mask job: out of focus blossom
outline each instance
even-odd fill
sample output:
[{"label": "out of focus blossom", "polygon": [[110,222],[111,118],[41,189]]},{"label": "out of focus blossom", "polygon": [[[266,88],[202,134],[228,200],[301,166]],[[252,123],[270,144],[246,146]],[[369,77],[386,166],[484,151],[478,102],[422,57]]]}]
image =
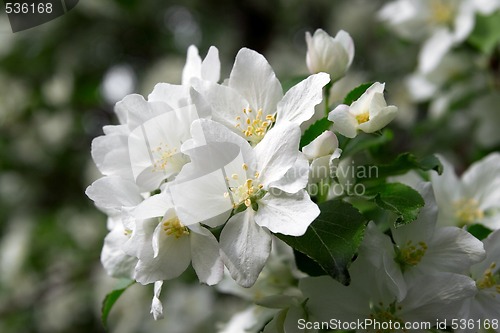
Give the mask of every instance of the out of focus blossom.
[{"label": "out of focus blossom", "polygon": [[309,32],[306,32],[307,51],[306,58],[306,62],[310,73],[314,73],[325,72],[330,74],[333,83],[343,77],[353,61],[354,55],[354,42],[347,32],[340,30],[335,37],[332,37],[322,29],[317,29],[312,36]]}]

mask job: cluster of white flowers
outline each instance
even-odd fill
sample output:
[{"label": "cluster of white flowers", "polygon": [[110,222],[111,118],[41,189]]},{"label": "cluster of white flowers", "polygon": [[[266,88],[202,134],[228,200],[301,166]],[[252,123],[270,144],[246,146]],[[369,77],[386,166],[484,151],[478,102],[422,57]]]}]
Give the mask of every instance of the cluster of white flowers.
[{"label": "cluster of white flowers", "polygon": [[430,73],[436,68],[444,56],[451,48],[464,41],[472,31],[474,27],[476,13],[489,14],[500,8],[500,1],[496,0],[396,0],[385,5],[379,13],[379,17],[391,27],[401,36],[410,40],[424,40],[419,56],[419,70],[423,73]]},{"label": "cluster of white flowers", "polygon": [[352,321],[368,318],[401,323],[415,321],[458,318],[493,319],[498,314],[500,294],[498,230],[481,242],[461,226],[480,223],[492,229],[499,229],[500,157],[496,154],[474,166],[459,181],[446,163],[444,176],[430,175],[432,183],[417,182],[414,187],[426,201],[416,221],[398,228],[392,227],[384,234],[374,222],[368,222],[357,258],[350,268],[351,284],[346,287],[328,276],[310,277],[295,268],[292,249],[273,235],[303,236],[321,211],[308,192],[310,184],[333,181],[330,171],[338,163],[342,153],[335,131],[348,140],[357,136],[359,132],[372,133],[379,131],[394,119],[398,109],[384,101],[384,83],[374,83],[353,102],[336,106],[327,117],[333,124],[300,149],[301,125],[313,116],[329,83],[344,76],[353,59],[354,47],[349,35],[341,30],[334,39],[320,29],[312,35],[307,34],[307,65],[312,74],[285,93],[271,66],[260,53],[244,48],[238,52],[229,78],[220,83],[220,63],[217,49],[212,46],[203,61],[194,45],[189,48],[181,85],[158,83],[146,100],[140,95],[129,95],[115,105],[120,125],[104,127],[104,134],[92,142],[92,156],[103,176],[90,186],[85,193],[108,215],[108,232],[100,259],[111,276],[131,278],[142,284],[155,284],[151,311],[155,319],[162,317],[162,305],[159,298],[163,282],[180,276],[191,264],[201,283],[218,286],[219,290],[236,294],[257,304],[236,315],[227,325],[221,328],[222,332],[258,331],[266,325],[265,332],[294,332],[300,319],[327,321],[334,319]]}]

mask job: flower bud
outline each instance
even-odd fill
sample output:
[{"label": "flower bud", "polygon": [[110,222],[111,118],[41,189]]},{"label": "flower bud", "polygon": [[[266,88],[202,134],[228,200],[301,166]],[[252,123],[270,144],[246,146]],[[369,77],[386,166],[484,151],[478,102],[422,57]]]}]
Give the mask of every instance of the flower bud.
[{"label": "flower bud", "polygon": [[354,44],[352,39],[348,33],[342,30],[340,30],[334,38],[332,37],[322,29],[317,29],[313,35],[306,31],[307,54],[306,57],[306,62],[309,70],[312,74],[320,72],[325,72],[330,74],[332,82],[334,82],[343,77],[351,64],[354,56]]}]

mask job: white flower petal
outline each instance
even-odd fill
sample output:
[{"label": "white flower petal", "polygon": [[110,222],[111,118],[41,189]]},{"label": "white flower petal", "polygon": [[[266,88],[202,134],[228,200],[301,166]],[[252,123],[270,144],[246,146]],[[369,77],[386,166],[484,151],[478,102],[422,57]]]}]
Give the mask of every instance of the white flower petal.
[{"label": "white flower petal", "polygon": [[142,202],[134,209],[133,214],[135,218],[140,219],[145,219],[155,217],[160,217],[164,216],[166,212],[170,209],[174,208],[169,192],[161,192],[160,194],[154,195],[146,199]]},{"label": "white flower petal", "polygon": [[204,228],[202,227],[192,228],[190,234],[191,246],[192,264],[200,281],[209,285],[214,285],[221,281],[224,271],[224,266],[219,253],[219,245],[214,235]]},{"label": "white flower petal", "polygon": [[309,164],[307,160],[302,153],[299,153],[297,159],[294,164],[285,174],[280,180],[272,182],[269,186],[270,187],[276,188],[288,193],[295,193],[307,186],[308,180],[309,168]]},{"label": "white flower petal", "polygon": [[163,281],[156,281],[154,284],[154,294],[153,298],[150,312],[153,316],[155,320],[158,320],[163,318],[163,306],[159,298],[160,296],[161,291],[163,283]]},{"label": "white flower petal", "polygon": [[128,241],[128,237],[124,233],[124,229],[121,223],[116,225],[114,229],[105,237],[100,259],[102,264],[108,275],[119,278],[121,277],[130,278],[133,276],[134,268],[137,263],[137,258],[127,255],[122,248],[125,242]]},{"label": "white flower petal", "polygon": [[312,202],[308,194],[303,189],[295,194],[287,194],[282,192],[275,194],[272,192],[281,192],[271,188],[271,192],[265,195],[262,199],[258,201],[259,208],[255,216],[255,220],[258,225],[268,228],[272,232],[286,235],[299,236],[304,234],[308,227],[319,214],[320,210],[316,204]]},{"label": "white flower petal", "polygon": [[134,220],[131,226],[128,227],[128,232],[133,231],[129,239],[122,247],[123,251],[127,254],[139,258],[148,258],[154,256],[153,247],[152,248],[153,243],[152,238],[153,238],[153,234],[158,224],[158,219],[149,219],[147,220]]},{"label": "white flower petal", "polygon": [[307,52],[306,57],[306,62],[310,73],[314,73],[325,72],[330,74],[332,82],[339,80],[345,73],[352,62],[354,55],[354,45],[349,34],[342,30],[338,32],[335,38],[332,37],[322,29],[317,29],[312,37],[308,31],[306,34]]},{"label": "white flower petal", "polygon": [[353,40],[351,37],[347,32],[343,30],[339,30],[336,35],[335,38],[343,47],[346,51],[348,56],[348,61],[347,66],[349,68],[352,63],[354,56],[354,51],[355,53]]},{"label": "white flower petal", "polygon": [[485,253],[482,242],[463,229],[455,227],[444,227],[437,229],[428,250],[420,263],[421,268],[432,269],[440,271],[445,271],[457,273],[465,273],[472,265],[481,261],[485,258]]},{"label": "white flower petal", "polygon": [[121,213],[124,208],[136,207],[143,199],[136,184],[131,181],[114,176],[107,176],[97,180],[85,190],[86,195],[95,202],[96,206],[108,213],[110,215],[115,215]]},{"label": "white flower petal", "polygon": [[202,61],[198,51],[197,47],[193,45],[189,45],[187,52],[186,63],[183,69],[182,74],[182,85],[186,85],[190,84],[192,78],[201,78],[201,71]]},{"label": "white flower petal", "polygon": [[297,158],[299,144],[301,132],[299,127],[290,123],[281,123],[272,128],[265,136],[260,143],[255,146],[254,150],[257,162],[256,170],[260,173],[259,180],[265,187],[271,183],[280,180],[295,162]]},{"label": "white flower petal", "polygon": [[148,97],[148,102],[163,102],[169,106],[173,109],[184,107],[190,104],[189,97],[189,86],[185,85],[175,85],[167,83],[157,83]]},{"label": "white flower petal", "polygon": [[182,236],[177,238],[173,235],[167,235],[162,229],[162,225],[159,224],[160,231],[154,233],[161,238],[158,240],[159,246],[158,252],[156,257],[151,256],[140,258],[135,270],[135,279],[142,284],[148,284],[157,281],[173,279],[181,275],[187,268],[191,261],[191,253],[189,236]]},{"label": "white flower petal", "polygon": [[313,160],[315,158],[331,155],[338,147],[338,140],[336,136],[333,132],[329,131],[325,131],[310,143],[302,148],[302,151],[309,160]]},{"label": "white flower petal", "polygon": [[315,110],[315,106],[322,102],[323,87],[330,81],[329,75],[325,73],[319,73],[310,76],[291,88],[277,105],[277,121],[278,123],[283,120],[289,121],[299,125],[303,122],[310,119],[314,114]]},{"label": "white flower petal", "polygon": [[394,250],[394,246],[388,236],[383,234],[378,228],[373,221],[368,223],[363,240],[362,244],[359,250],[359,256],[370,262],[375,267],[377,271],[383,273],[377,276],[377,282],[382,285],[386,285],[393,295],[400,301],[406,296],[407,287],[400,268],[394,260],[396,255]]},{"label": "white flower petal", "polygon": [[218,82],[220,78],[220,68],[221,66],[219,58],[219,52],[217,48],[212,45],[209,49],[207,54],[201,65],[201,78],[208,81],[213,82]]},{"label": "white flower petal", "polygon": [[327,180],[330,176],[332,174],[332,170],[330,166],[331,156],[323,156],[313,160],[310,166],[309,175],[309,183],[312,184],[320,182],[322,180]]},{"label": "white flower petal", "polygon": [[405,321],[431,321],[456,318],[457,314],[460,310],[464,301],[475,294],[477,289],[473,280],[464,275],[449,273],[439,273],[437,274],[431,274],[421,275],[413,281],[406,298],[400,303],[401,307],[401,314]]},{"label": "white flower petal", "polygon": [[209,82],[200,82],[195,86],[195,90],[199,92],[205,101],[212,108],[212,119],[223,124],[232,131],[238,135],[243,136],[242,131],[235,126],[240,122],[235,118],[243,116],[243,109],[248,109],[250,106],[249,102],[236,90],[230,87]]},{"label": "white flower petal", "polygon": [[[151,104],[146,101],[143,96],[136,94],[128,95],[120,101],[115,105],[115,112],[124,116],[130,129],[134,129],[145,121],[159,114],[160,112],[157,107],[153,108]],[[161,104],[164,108],[164,113],[172,109],[166,104]]]},{"label": "white flower petal", "polygon": [[447,226],[452,226],[456,225],[455,206],[456,201],[462,199],[463,195],[464,195],[461,183],[457,177],[453,165],[446,160],[443,156],[438,155],[439,159],[443,166],[443,171],[441,176],[434,172],[430,173],[431,182],[432,182],[436,200],[439,208],[438,221],[438,225]]},{"label": "white flower petal", "polygon": [[493,262],[496,262],[496,267],[500,267],[500,230],[494,230],[487,238],[483,240],[484,248],[486,252],[486,257],[483,261],[472,266],[471,271],[473,278],[477,279],[482,277],[486,269],[488,269]]},{"label": "white flower petal", "polygon": [[228,85],[232,88],[237,90],[250,104],[250,108],[256,112],[261,108],[264,115],[271,114],[275,112],[278,103],[283,97],[282,87],[273,70],[265,58],[260,54],[252,50],[243,47],[237,54],[233,68],[230,74]]},{"label": "white flower petal", "polygon": [[245,212],[242,212],[235,215],[227,222],[220,236],[221,256],[233,279],[239,284],[244,287],[249,287],[254,284],[262,269],[269,255],[271,248],[271,237],[268,231],[256,224],[254,220],[254,211],[249,207]]},{"label": "white flower petal", "polygon": [[224,194],[228,192],[224,172],[221,169],[199,176],[195,178],[183,177],[183,182],[175,182],[170,187],[173,201],[179,218],[185,226],[201,222],[206,223],[208,219],[216,218],[209,226],[219,225],[225,222],[233,207],[229,197]]},{"label": "white flower petal", "polygon": [[419,71],[424,73],[428,73],[435,69],[443,57],[452,47],[454,38],[447,29],[439,29],[427,40],[424,43],[420,51],[419,56]]},{"label": "white flower petal", "polygon": [[470,34],[474,28],[475,22],[475,15],[474,8],[473,4],[469,1],[462,1],[459,6],[458,11],[455,17],[454,24],[455,31],[454,32],[454,42],[457,43],[463,42]]},{"label": "white flower petal", "polygon": [[476,8],[477,11],[483,15],[489,15],[491,14],[498,9],[500,9],[500,1],[498,0],[473,0],[472,2]]},{"label": "white flower petal", "polygon": [[[104,135],[93,139],[91,151],[92,157],[99,171],[104,175],[113,175],[132,180],[133,178],[130,166],[130,159],[127,144],[127,135]],[[112,127],[126,127],[126,125],[120,125]]]},{"label": "white flower petal", "polygon": [[[254,154],[251,147],[247,141],[229,130],[224,126],[214,121],[206,119],[201,119],[194,123],[191,129],[192,135],[198,145],[214,143],[231,143],[238,146],[245,161],[249,161],[254,159]],[[221,157],[213,158],[213,159],[217,160]]]},{"label": "white flower petal", "polygon": [[471,198],[473,198],[479,202],[481,208],[486,209],[492,207],[500,207],[500,154],[495,152],[470,166],[467,171],[463,174],[462,179],[466,193]]},{"label": "white flower petal", "polygon": [[385,87],[385,83],[374,82],[356,101],[351,104],[350,108],[350,112],[355,116],[369,112],[370,110],[374,95],[379,94],[383,94]]},{"label": "white flower petal", "polygon": [[349,138],[354,138],[357,134],[357,129],[358,123],[354,115],[349,112],[349,106],[344,104],[340,104],[342,105],[337,106],[334,110],[330,112],[327,119],[333,122],[332,129]]}]

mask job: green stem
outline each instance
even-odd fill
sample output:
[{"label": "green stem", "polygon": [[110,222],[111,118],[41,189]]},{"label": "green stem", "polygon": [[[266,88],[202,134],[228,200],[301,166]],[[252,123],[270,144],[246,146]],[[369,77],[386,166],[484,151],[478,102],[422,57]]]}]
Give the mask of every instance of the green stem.
[{"label": "green stem", "polygon": [[334,83],[330,82],[324,87],[324,98],[325,112],[325,116],[327,117],[330,111],[329,108],[329,104],[330,90],[333,84]]}]

